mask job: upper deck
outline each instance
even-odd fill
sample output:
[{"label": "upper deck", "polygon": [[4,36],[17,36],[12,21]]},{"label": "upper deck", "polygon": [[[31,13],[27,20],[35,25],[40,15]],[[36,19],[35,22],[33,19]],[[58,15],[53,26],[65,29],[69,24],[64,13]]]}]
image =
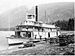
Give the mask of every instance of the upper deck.
[{"label": "upper deck", "polygon": [[36,21],[35,19],[36,19],[35,15],[33,15],[27,14],[26,19],[25,21],[24,21],[20,24],[16,26],[16,30],[18,31],[22,31],[27,30],[34,31],[34,29],[38,31],[57,31],[57,29],[60,29],[54,25],[50,24],[47,24],[40,21]]}]

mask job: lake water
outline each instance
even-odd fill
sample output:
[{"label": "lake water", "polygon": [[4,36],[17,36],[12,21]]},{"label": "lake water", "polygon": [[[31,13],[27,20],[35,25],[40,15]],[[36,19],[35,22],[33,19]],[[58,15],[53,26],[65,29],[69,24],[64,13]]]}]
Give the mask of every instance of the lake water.
[{"label": "lake water", "polygon": [[8,42],[6,37],[10,37],[11,35],[15,35],[15,32],[13,31],[0,31],[0,50],[3,50],[8,49],[9,45],[8,47]]}]

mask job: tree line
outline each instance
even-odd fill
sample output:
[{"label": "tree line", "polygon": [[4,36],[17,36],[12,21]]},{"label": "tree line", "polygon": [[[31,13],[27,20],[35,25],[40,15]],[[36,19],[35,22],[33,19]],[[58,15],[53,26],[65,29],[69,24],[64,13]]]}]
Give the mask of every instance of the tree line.
[{"label": "tree line", "polygon": [[74,18],[70,18],[70,19],[66,21],[67,20],[59,20],[54,23],[56,26],[60,27],[61,30],[72,31],[74,31]]}]

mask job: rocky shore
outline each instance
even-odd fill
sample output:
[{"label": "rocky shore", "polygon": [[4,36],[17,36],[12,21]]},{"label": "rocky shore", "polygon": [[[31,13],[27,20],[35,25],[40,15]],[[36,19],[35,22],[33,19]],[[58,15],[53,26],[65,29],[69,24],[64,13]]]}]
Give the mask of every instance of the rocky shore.
[{"label": "rocky shore", "polygon": [[74,50],[75,44],[70,44],[67,46],[60,47],[58,44],[53,44],[42,42],[44,43],[37,43],[36,46],[32,47],[24,48],[16,48],[4,51],[0,53],[2,55],[74,55]]}]

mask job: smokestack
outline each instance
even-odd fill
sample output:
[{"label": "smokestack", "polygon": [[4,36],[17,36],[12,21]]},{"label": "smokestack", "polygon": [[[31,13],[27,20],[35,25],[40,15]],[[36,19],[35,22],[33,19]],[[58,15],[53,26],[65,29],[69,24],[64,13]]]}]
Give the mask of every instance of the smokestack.
[{"label": "smokestack", "polygon": [[37,5],[35,9],[36,21],[38,21],[38,7]]}]

